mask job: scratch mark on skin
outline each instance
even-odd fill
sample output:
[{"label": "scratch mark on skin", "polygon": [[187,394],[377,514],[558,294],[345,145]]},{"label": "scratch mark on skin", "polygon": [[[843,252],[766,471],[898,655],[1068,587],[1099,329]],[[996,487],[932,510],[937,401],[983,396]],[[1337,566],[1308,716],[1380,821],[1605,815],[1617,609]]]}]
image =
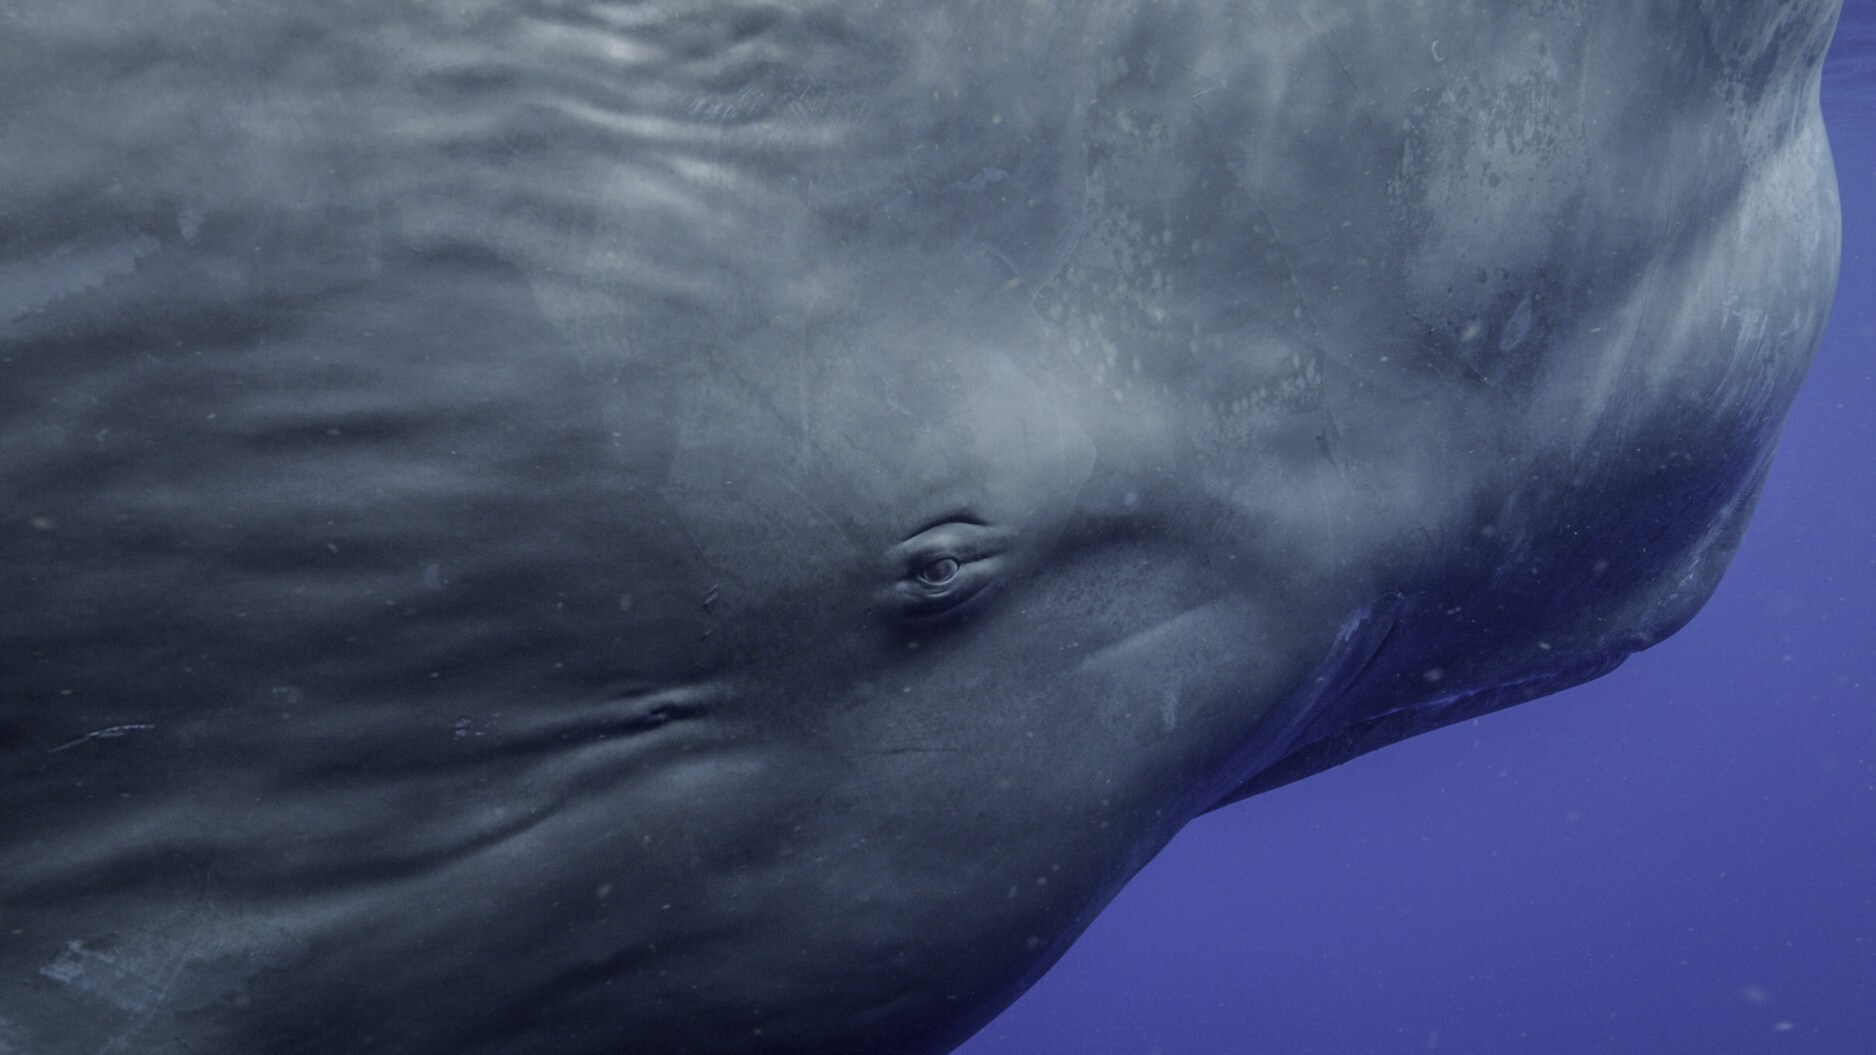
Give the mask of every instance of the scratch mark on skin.
[{"label": "scratch mark on skin", "polygon": [[1066,248],[1052,265],[1043,270],[1046,276],[1033,287],[1035,291],[1030,298],[1031,309],[1035,316],[1046,325],[1050,325],[1048,314],[1041,305],[1045,289],[1055,284],[1063,277],[1089,237],[1093,207],[1090,193],[1085,186],[1082,193],[1080,214],[1068,239]]},{"label": "scratch mark on skin", "polygon": [[986,254],[992,257],[1011,273],[1012,277],[1011,281],[1017,284],[1010,288],[1017,288],[1025,280],[1022,272],[1006,254],[993,246],[989,246],[984,249]]},{"label": "scratch mark on skin", "polygon": [[[153,947],[146,942],[124,950],[92,947],[80,939],[71,940],[53,961],[39,968],[39,975],[103,1002],[125,1013],[117,1028],[92,1055],[121,1055],[147,1049],[139,1040],[147,1031],[176,1013],[170,1001],[191,965],[201,961],[210,945],[193,933],[182,941],[169,941]],[[199,914],[206,895],[199,889],[192,906],[177,910],[172,919],[189,919]],[[170,1036],[167,1041],[185,1051],[197,1051],[180,1037]],[[13,1055],[1,1043],[0,1055]]]},{"label": "scratch mark on skin", "polygon": [[152,724],[126,724],[110,727],[92,732],[51,749],[48,753],[58,753],[95,740],[120,738],[132,732],[153,730],[158,727]]},{"label": "scratch mark on skin", "polygon": [[[1314,36],[1314,42],[1327,51],[1336,64],[1353,93],[1369,109],[1373,108],[1372,102],[1362,98],[1362,90],[1339,51],[1330,43],[1325,33],[1308,17],[1307,13],[1299,12],[1297,16]],[[1434,45],[1437,60],[1437,40]]]},{"label": "scratch mark on skin", "polygon": [[163,1007],[182,965],[183,956],[173,954],[157,967],[154,975],[127,960],[85,946],[82,941],[73,939],[52,963],[40,968],[39,974],[52,981],[72,987],[115,1006],[128,1014],[123,1028],[107,1039],[95,1055],[107,1055],[124,1050],[127,1043],[148,1025]]},{"label": "scratch mark on skin", "polygon": [[107,953],[87,947],[83,941],[73,940],[52,962],[40,968],[38,973],[49,980],[87,992],[128,1012],[141,1013],[160,1002],[166,988],[161,978],[153,978],[137,965]]}]

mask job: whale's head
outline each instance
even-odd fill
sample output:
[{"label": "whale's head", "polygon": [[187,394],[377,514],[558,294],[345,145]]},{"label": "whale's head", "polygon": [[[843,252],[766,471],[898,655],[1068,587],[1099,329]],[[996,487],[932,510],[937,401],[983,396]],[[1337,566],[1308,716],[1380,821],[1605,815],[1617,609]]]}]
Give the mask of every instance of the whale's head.
[{"label": "whale's head", "polygon": [[1335,4],[1306,17],[1274,4],[938,4],[894,13],[842,3],[264,5],[235,12],[174,0],[125,12],[90,3],[31,4],[0,45],[0,479],[5,493],[0,660],[5,909],[0,1014],[50,1053],[129,1035],[199,1051],[934,1052],[948,1049],[1043,970],[1126,879],[1194,815],[1397,739],[1596,676],[1691,616],[1726,562],[1827,304],[1836,251],[1834,201],[1811,95],[1829,4],[1662,24],[1506,2],[1495,21]]}]

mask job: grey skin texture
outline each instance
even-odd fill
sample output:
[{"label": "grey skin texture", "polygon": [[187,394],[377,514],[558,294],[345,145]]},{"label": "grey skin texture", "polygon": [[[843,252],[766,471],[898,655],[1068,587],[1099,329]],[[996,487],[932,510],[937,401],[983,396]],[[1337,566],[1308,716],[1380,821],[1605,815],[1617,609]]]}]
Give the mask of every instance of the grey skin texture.
[{"label": "grey skin texture", "polygon": [[944,1053],[1032,983],[1121,885],[1193,816],[1403,737],[1594,678],[1688,620],[1727,565],[1829,307],[1839,254],[1837,200],[1815,94],[1837,0],[1170,0],[1166,2],[377,0],[9,0],[0,15],[0,1042],[7,1055]]}]

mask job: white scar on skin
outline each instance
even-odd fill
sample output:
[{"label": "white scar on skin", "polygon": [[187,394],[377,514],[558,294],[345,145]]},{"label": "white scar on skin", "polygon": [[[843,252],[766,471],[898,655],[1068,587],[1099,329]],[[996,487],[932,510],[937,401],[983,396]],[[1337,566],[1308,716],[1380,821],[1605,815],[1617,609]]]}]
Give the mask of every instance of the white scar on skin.
[{"label": "white scar on skin", "polygon": [[135,236],[102,244],[85,245],[67,244],[48,254],[0,263],[0,321],[14,321],[64,298],[98,288],[111,279],[132,273],[139,261],[159,249],[162,244],[149,234]]}]

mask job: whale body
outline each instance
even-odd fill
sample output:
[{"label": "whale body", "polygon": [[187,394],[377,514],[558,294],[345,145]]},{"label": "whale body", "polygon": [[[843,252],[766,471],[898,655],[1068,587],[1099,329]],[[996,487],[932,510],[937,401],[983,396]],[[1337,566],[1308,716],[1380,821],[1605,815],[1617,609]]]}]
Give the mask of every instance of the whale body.
[{"label": "whale body", "polygon": [[1195,816],[1415,734],[1579,684],[1676,631],[1710,595],[1740,536],[1832,300],[1839,249],[1837,198],[1816,93],[1837,0],[1732,5],[1709,0],[1175,1],[575,0],[362,2],[17,0],[0,17],[0,1052],[750,1055],[947,1052],[1026,989],[1139,867]]}]

